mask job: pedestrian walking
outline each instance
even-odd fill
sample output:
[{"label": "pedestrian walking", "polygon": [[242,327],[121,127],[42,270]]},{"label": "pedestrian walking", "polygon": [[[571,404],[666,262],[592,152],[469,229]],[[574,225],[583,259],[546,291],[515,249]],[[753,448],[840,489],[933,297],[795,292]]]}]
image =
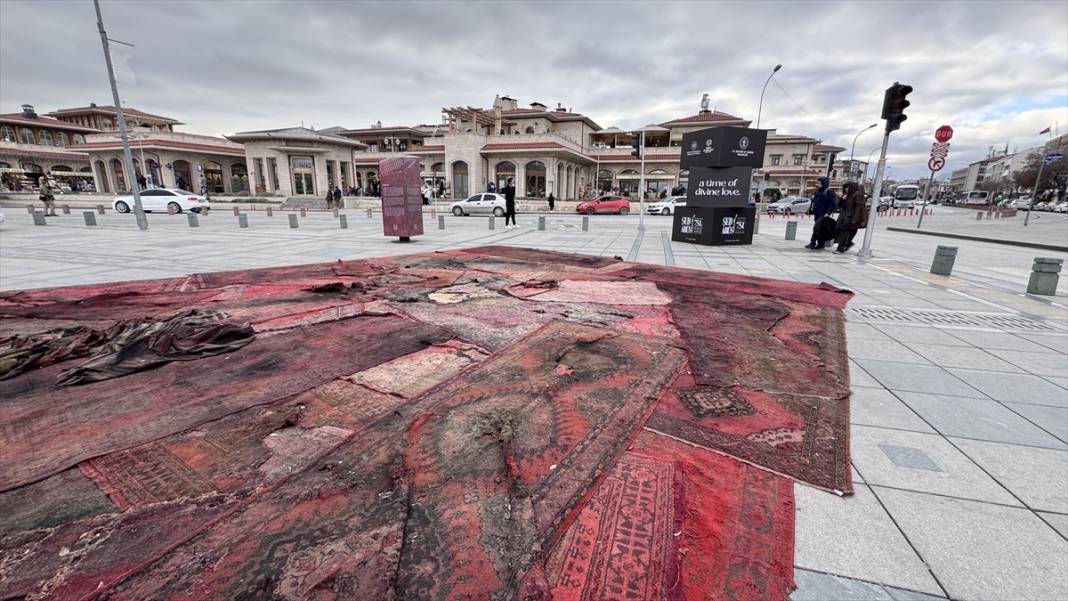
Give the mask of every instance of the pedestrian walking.
[{"label": "pedestrian walking", "polygon": [[[506,210],[505,214],[506,222],[506,229],[513,229],[513,227],[517,227],[515,216],[515,197],[516,191],[513,180],[512,178],[508,178],[506,185],[502,191],[506,201]],[[509,225],[509,220],[511,220],[511,225]]]},{"label": "pedestrian walking", "polygon": [[837,197],[834,191],[829,187],[830,181],[826,176],[818,179],[820,186],[812,199],[810,211],[814,218],[813,229],[809,244],[804,248],[813,249],[824,249],[827,239],[821,237],[820,233],[826,230],[824,222],[837,209]]},{"label": "pedestrian walking", "polygon": [[554,196],[551,192],[548,197],[548,207],[550,212],[554,211],[555,203],[555,198]]},{"label": "pedestrian walking", "polygon": [[489,182],[487,191],[490,193],[495,193],[498,191],[494,182]]},{"label": "pedestrian walking", "polygon": [[342,191],[339,186],[335,186],[333,193],[333,199],[335,208],[341,208]]},{"label": "pedestrian walking", "polygon": [[853,241],[858,229],[865,227],[867,208],[865,196],[863,189],[858,183],[853,181],[844,183],[843,190],[844,198],[840,204],[840,214],[837,221],[835,241],[837,245],[835,253],[843,253],[847,251],[854,245]]},{"label": "pedestrian walking", "polygon": [[329,209],[333,207],[333,192],[329,189],[328,189],[325,196],[325,200],[326,208]]},{"label": "pedestrian walking", "polygon": [[56,216],[55,207],[55,197],[50,184],[45,180],[41,188],[41,192],[39,199],[43,202],[45,209],[45,216]]}]

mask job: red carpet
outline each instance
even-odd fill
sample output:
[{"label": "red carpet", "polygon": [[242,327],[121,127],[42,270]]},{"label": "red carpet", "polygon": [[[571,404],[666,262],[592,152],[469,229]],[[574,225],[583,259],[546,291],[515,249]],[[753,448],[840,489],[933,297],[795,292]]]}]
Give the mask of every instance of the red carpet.
[{"label": "red carpet", "polygon": [[[389,258],[188,276],[163,280],[0,293],[0,367],[14,365],[0,391],[0,598],[107,599],[786,599],[792,584],[792,483],[782,475],[824,488],[848,491],[848,381],[841,309],[849,295],[830,287],[632,264],[615,259],[506,247],[487,247]],[[146,347],[141,336],[57,338],[65,328],[109,329],[119,320],[140,324],[133,331],[164,332]],[[211,329],[158,327],[193,309],[212,313]],[[63,386],[63,374],[89,361],[110,378]]]}]

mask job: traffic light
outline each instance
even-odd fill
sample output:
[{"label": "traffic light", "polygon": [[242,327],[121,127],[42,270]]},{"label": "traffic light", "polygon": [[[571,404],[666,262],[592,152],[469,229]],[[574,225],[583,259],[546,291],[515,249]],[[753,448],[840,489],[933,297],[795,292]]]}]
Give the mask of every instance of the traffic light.
[{"label": "traffic light", "polygon": [[905,109],[911,104],[906,98],[913,90],[912,86],[896,83],[887,89],[884,96],[884,100],[881,117],[887,121],[886,128],[886,132],[898,130],[907,117],[904,113]]},{"label": "traffic light", "polygon": [[634,138],[634,149],[631,155],[637,159],[641,159],[643,151],[642,145],[643,137],[641,132],[632,132],[631,134]]}]

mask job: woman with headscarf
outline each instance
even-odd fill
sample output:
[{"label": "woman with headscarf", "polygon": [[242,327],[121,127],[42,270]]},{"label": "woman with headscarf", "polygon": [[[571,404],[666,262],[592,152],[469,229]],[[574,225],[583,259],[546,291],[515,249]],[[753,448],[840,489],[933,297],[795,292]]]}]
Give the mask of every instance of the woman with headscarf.
[{"label": "woman with headscarf", "polygon": [[866,201],[863,187],[856,182],[850,181],[843,184],[843,198],[840,203],[840,214],[836,226],[836,253],[843,253],[853,246],[853,241],[858,229],[864,227],[865,207]]}]

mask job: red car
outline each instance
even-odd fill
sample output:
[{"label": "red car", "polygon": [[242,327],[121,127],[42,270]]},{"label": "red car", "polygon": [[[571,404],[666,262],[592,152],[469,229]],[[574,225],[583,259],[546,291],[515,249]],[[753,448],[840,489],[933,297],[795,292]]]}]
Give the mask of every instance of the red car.
[{"label": "red car", "polygon": [[630,203],[627,198],[617,195],[604,195],[595,199],[580,203],[577,207],[577,212],[586,214],[605,213],[617,213],[621,215],[626,215],[629,213]]}]

